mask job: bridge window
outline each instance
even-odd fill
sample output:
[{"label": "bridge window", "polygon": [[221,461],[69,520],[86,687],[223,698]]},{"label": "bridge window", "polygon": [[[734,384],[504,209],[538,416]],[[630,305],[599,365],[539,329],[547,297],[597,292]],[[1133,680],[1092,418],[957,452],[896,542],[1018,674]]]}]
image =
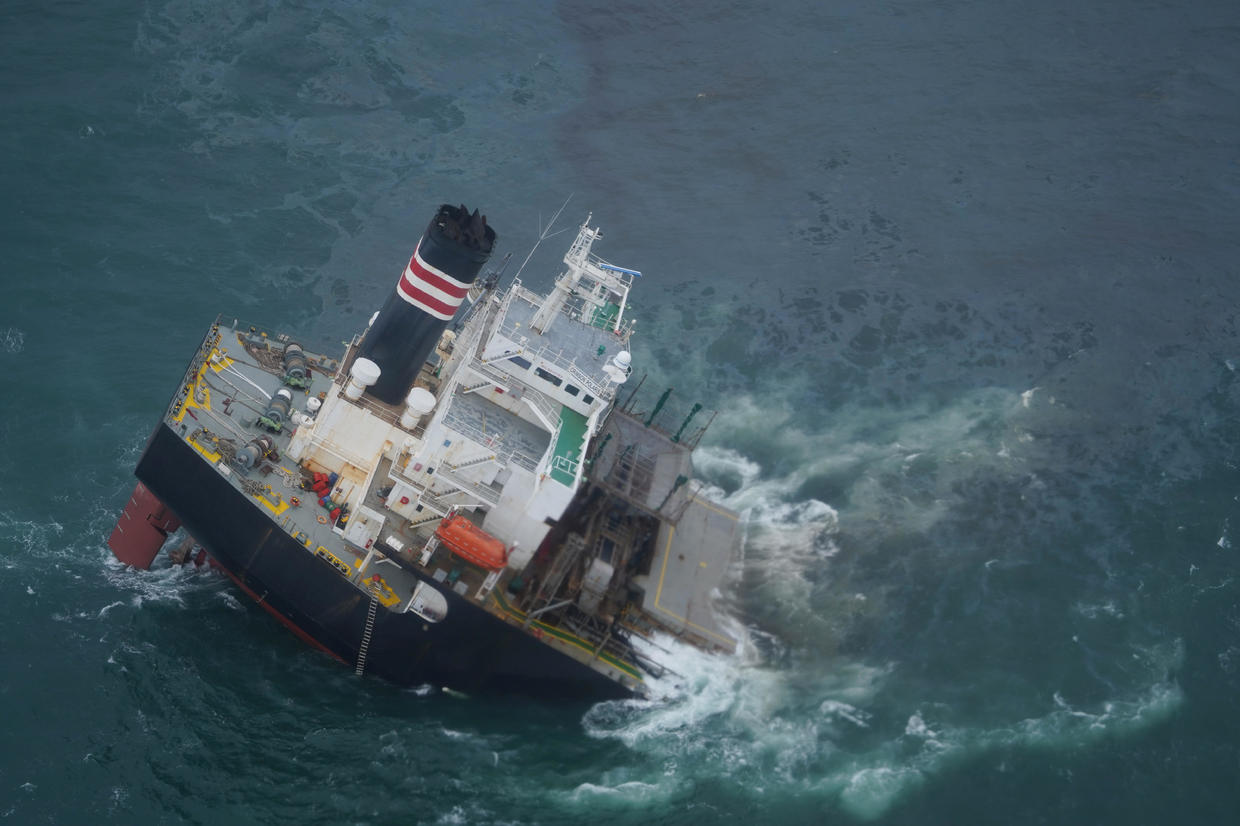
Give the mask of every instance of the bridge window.
[{"label": "bridge window", "polygon": [[558,387],[562,382],[561,378],[547,371],[540,367],[535,369],[535,375],[540,378]]},{"label": "bridge window", "polygon": [[528,370],[531,366],[531,362],[519,356],[513,356],[508,360],[521,368]]}]

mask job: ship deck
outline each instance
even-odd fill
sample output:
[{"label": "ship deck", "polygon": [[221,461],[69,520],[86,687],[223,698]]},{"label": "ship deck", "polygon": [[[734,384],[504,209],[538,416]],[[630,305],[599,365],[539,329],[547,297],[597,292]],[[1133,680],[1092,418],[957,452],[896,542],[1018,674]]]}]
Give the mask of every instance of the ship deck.
[{"label": "ship deck", "polygon": [[658,519],[658,534],[649,574],[635,577],[633,582],[643,589],[642,609],[659,624],[706,647],[733,651],[737,641],[722,629],[713,610],[714,596],[724,577],[739,534],[738,515],[695,493],[690,449],[628,411],[615,410],[608,419],[599,437],[591,468],[591,481],[631,506]]},{"label": "ship deck", "polygon": [[[616,643],[598,644],[557,625],[527,616],[516,605],[516,595],[507,590],[517,575],[508,569],[492,573],[460,558],[433,540],[437,514],[411,522],[386,509],[382,494],[392,463],[386,456],[374,463],[368,477],[342,475],[330,495],[356,503],[350,518],[382,521],[377,541],[363,548],[346,540],[347,520],[335,520],[304,486],[311,474],[285,457],[294,428],[291,423],[274,434],[256,423],[271,398],[281,388],[292,391],[294,416],[306,411],[309,400],[325,396],[342,371],[340,360],[305,349],[312,380],[305,389],[284,388],[280,363],[286,337],[275,336],[242,322],[221,320],[210,332],[188,370],[183,387],[166,414],[165,422],[224,477],[300,544],[390,611],[421,613],[416,598],[420,581],[427,580],[470,600],[507,622],[521,627],[564,653],[636,688],[642,678]],[[506,460],[533,468],[549,447],[549,434],[477,395],[459,392],[451,399],[452,426],[475,431],[490,438]],[[247,470],[229,461],[230,456],[258,436],[270,437],[275,449],[270,458]],[[399,411],[386,405],[379,413],[390,423],[397,419]],[[421,438],[420,429],[408,433]],[[460,498],[459,490],[446,496]]]},{"label": "ship deck", "polygon": [[482,395],[468,392],[458,392],[451,398],[444,422],[453,429],[490,448],[501,464],[511,463],[533,472],[548,448],[550,435],[546,431],[495,404]]},{"label": "ship deck", "polygon": [[625,347],[625,340],[603,328],[577,317],[571,308],[564,308],[542,335],[531,330],[531,324],[539,308],[539,297],[519,287],[497,324],[499,333],[513,341],[524,341],[522,354],[527,358],[540,357],[554,365],[567,370],[573,368],[591,379],[594,386],[589,390],[599,395],[608,386],[608,378],[602,369],[608,360]]},{"label": "ship deck", "polygon": [[736,640],[723,630],[713,609],[714,597],[725,575],[731,553],[720,553],[719,549],[733,543],[737,529],[738,515],[691,494],[688,503],[676,524],[665,522],[661,524],[650,575],[644,582],[643,610],[669,628],[705,646],[730,651],[735,650]]}]

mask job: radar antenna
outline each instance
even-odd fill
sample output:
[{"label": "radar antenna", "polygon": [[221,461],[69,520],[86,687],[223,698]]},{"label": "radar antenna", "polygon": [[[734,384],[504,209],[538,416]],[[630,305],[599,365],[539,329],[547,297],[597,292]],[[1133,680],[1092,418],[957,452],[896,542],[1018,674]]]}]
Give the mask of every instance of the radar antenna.
[{"label": "radar antenna", "polygon": [[566,231],[568,227],[555,233],[550,233],[551,229],[560,215],[571,200],[572,194],[570,195],[552,217],[545,228],[540,229],[540,236],[533,246],[518,270],[514,278],[519,278],[525,267],[542,241]]}]

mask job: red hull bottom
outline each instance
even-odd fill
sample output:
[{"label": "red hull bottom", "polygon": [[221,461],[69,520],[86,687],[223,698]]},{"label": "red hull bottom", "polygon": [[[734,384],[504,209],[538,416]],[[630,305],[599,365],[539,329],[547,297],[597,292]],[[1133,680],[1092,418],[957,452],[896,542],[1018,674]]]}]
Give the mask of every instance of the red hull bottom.
[{"label": "red hull bottom", "polygon": [[180,527],[180,521],[155,495],[139,481],[107,542],[118,560],[139,569],[148,569],[169,535]]}]

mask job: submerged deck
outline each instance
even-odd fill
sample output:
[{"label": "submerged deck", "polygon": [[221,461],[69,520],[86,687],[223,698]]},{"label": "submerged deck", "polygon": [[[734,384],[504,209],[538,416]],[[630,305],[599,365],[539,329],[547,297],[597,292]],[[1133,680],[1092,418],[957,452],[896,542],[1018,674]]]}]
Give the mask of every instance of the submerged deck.
[{"label": "submerged deck", "polygon": [[646,579],[642,608],[665,625],[705,646],[730,651],[734,650],[737,641],[722,629],[712,606],[732,553],[729,546],[736,541],[738,515],[706,500],[690,495],[688,504],[676,525],[666,522],[661,525],[650,576]]}]

